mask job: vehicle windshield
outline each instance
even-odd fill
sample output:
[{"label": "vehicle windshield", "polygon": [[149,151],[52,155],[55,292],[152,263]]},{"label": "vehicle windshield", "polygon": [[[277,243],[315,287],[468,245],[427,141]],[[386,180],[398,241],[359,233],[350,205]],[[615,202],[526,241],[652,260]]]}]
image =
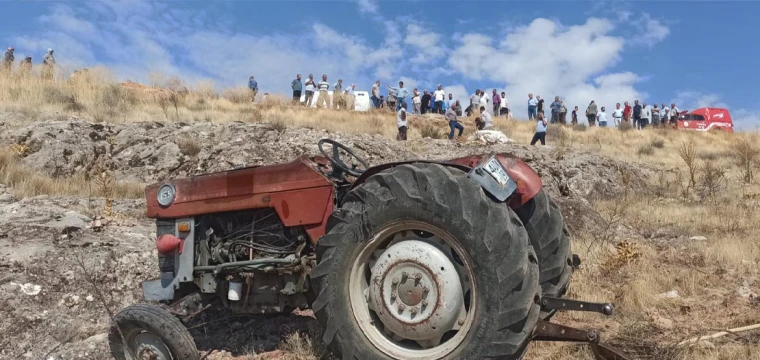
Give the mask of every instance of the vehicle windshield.
[{"label": "vehicle windshield", "polygon": [[679,120],[686,121],[704,121],[705,119],[703,115],[697,114],[684,114],[679,116]]}]

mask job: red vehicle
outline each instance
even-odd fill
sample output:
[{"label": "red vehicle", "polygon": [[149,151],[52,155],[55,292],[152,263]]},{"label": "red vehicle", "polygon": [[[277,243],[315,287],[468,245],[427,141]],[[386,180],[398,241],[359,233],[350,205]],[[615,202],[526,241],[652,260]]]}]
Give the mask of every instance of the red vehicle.
[{"label": "red vehicle", "polygon": [[732,133],[733,131],[733,122],[730,114],[728,110],[723,108],[699,108],[694,110],[682,112],[679,116],[677,123],[678,129],[683,129],[699,131],[722,131]]},{"label": "red vehicle", "polygon": [[161,305],[136,304],[116,314],[108,337],[115,359],[197,360],[201,358],[185,323],[214,304],[237,314],[291,313],[295,308],[311,309],[326,331],[322,339],[340,359],[521,359],[531,341],[572,341],[590,344],[598,359],[624,359],[615,351],[599,344],[599,334],[549,322],[555,311],[570,310],[613,314],[613,304],[583,302],[564,298],[573,271],[581,262],[570,250],[570,236],[559,208],[543,189],[541,179],[525,162],[507,154],[484,154],[443,161],[410,161],[370,166],[346,146],[325,138],[317,143],[322,156],[302,156],[289,163],[231,170],[147,186],[147,216],[156,219],[159,278],[142,283],[144,299]]}]

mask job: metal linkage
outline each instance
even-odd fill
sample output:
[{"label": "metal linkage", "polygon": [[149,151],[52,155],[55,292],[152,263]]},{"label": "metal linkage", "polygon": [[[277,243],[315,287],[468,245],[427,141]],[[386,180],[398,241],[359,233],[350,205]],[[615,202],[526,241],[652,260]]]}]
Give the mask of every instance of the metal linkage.
[{"label": "metal linkage", "polygon": [[547,297],[542,297],[540,302],[541,307],[545,310],[570,311],[584,311],[601,313],[608,316],[612,315],[614,312],[614,306],[609,303],[596,303],[559,298]]},{"label": "metal linkage", "polygon": [[532,341],[550,341],[573,342],[585,343],[589,344],[596,360],[629,360],[619,352],[605,345],[600,344],[600,337],[597,331],[593,330],[588,331],[577,329],[563,325],[541,320],[537,324],[532,337]]}]

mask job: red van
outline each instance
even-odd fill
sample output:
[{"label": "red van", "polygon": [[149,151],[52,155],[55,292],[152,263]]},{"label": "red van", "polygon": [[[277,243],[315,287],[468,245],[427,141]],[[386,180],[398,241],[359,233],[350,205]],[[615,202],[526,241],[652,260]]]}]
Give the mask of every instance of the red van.
[{"label": "red van", "polygon": [[699,108],[694,110],[686,112],[682,112],[679,116],[677,123],[678,129],[683,129],[699,131],[718,131],[733,132],[733,122],[728,110],[723,108]]}]

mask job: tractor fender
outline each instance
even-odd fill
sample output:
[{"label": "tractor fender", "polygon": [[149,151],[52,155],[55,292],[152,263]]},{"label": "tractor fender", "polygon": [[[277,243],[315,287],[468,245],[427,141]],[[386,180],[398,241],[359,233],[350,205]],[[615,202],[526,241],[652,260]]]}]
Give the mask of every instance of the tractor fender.
[{"label": "tractor fender", "polygon": [[[508,204],[512,209],[516,209],[522,206],[533,198],[542,189],[543,185],[542,181],[538,174],[526,163],[521,159],[513,155],[505,153],[493,154],[504,167],[507,173],[517,183],[517,189],[512,197],[508,200]],[[478,165],[482,161],[489,159],[491,155],[488,154],[475,155],[444,161],[416,160],[388,163],[372,167],[368,169],[352,184],[351,189],[363,183],[370,177],[384,170],[401,165],[415,163],[430,163],[453,167],[463,171],[468,172]]]}]

